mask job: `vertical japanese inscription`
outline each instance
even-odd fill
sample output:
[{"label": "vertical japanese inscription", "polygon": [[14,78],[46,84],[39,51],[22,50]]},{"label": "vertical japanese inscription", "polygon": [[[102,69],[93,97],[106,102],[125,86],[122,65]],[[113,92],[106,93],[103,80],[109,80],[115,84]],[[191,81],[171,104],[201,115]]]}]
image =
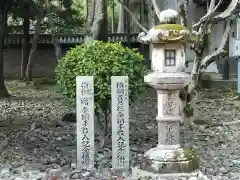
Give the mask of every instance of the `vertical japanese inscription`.
[{"label": "vertical japanese inscription", "polygon": [[111,79],[111,85],[112,107],[112,161],[113,169],[118,170],[128,170],[129,168],[129,105],[128,84],[128,76],[112,76]]},{"label": "vertical japanese inscription", "polygon": [[93,169],[94,167],[94,87],[93,76],[77,76],[76,79],[76,104],[77,126],[77,160],[78,168],[83,169]]},{"label": "vertical japanese inscription", "polygon": [[158,137],[159,145],[175,145],[179,144],[179,127],[179,123],[177,122],[166,122],[162,121],[164,122],[159,122],[158,125],[159,130]]},{"label": "vertical japanese inscription", "polygon": [[173,90],[171,91],[162,91],[161,94],[163,94],[163,100],[162,104],[163,102],[162,108],[163,106],[163,116],[179,116],[179,105],[178,101],[179,91],[177,90]]}]

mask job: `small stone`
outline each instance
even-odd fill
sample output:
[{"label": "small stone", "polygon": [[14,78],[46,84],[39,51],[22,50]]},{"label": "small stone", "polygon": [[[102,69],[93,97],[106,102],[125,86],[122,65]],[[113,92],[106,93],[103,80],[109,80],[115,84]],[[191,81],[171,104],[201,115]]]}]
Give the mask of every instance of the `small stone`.
[{"label": "small stone", "polygon": [[219,170],[220,173],[224,173],[227,172],[226,168],[224,167],[220,167]]},{"label": "small stone", "polygon": [[66,178],[68,175],[68,173],[64,172],[62,172],[61,175],[62,178]]},{"label": "small stone", "polygon": [[76,179],[80,177],[80,174],[76,173],[74,173],[71,177],[71,178]]},{"label": "small stone", "polygon": [[27,180],[27,177],[21,176],[22,177],[17,177],[13,179],[15,180]]},{"label": "small stone", "polygon": [[71,173],[70,178],[76,179],[77,178],[81,176],[81,171],[76,169],[77,170],[73,170]]},{"label": "small stone", "polygon": [[21,166],[12,170],[12,173],[15,174],[21,174],[26,171],[26,167],[24,166],[25,165]]},{"label": "small stone", "polygon": [[84,177],[88,177],[93,173],[89,171],[86,172],[81,175]]},{"label": "small stone", "polygon": [[13,168],[17,168],[21,166],[22,164],[23,166],[23,164],[15,161],[11,163],[11,164]]},{"label": "small stone", "polygon": [[40,172],[40,170],[35,169],[32,169],[25,171],[28,172],[29,176],[34,176],[39,174]]},{"label": "small stone", "polygon": [[29,173],[28,172],[24,172],[23,175],[24,176],[28,178],[29,177]]},{"label": "small stone", "polygon": [[1,177],[4,178],[11,176],[10,175],[10,169],[8,168],[3,168],[0,173],[1,173]]},{"label": "small stone", "polygon": [[203,132],[205,131],[205,126],[203,125],[199,125],[199,130]]},{"label": "small stone", "polygon": [[233,162],[234,164],[239,165],[240,165],[240,159],[235,160],[234,158]]},{"label": "small stone", "polygon": [[47,169],[46,168],[43,164],[39,163],[33,163],[35,164],[31,164],[31,167],[40,171],[41,172],[43,172]]},{"label": "small stone", "polygon": [[63,160],[60,160],[60,165],[63,166],[67,164],[67,162],[64,158]]},{"label": "small stone", "polygon": [[61,141],[62,139],[62,137],[57,137],[56,139],[57,141]]},{"label": "small stone", "polygon": [[187,180],[198,180],[198,178],[196,177],[192,177]]},{"label": "small stone", "polygon": [[222,180],[224,178],[221,176],[217,176],[217,180]]},{"label": "small stone", "polygon": [[44,172],[41,172],[31,177],[37,180],[41,180],[41,179],[46,177],[48,175]]},{"label": "small stone", "polygon": [[62,136],[62,140],[68,140],[71,139],[67,136]]},{"label": "small stone", "polygon": [[207,171],[209,174],[213,175],[214,173],[214,169],[212,168],[208,168]]},{"label": "small stone", "polygon": [[77,165],[76,163],[71,163],[71,167],[72,169],[76,169]]},{"label": "small stone", "polygon": [[31,136],[30,138],[29,136],[29,141],[34,142],[36,141],[36,137]]},{"label": "small stone", "polygon": [[114,175],[111,177],[113,180],[117,180],[118,177]]}]

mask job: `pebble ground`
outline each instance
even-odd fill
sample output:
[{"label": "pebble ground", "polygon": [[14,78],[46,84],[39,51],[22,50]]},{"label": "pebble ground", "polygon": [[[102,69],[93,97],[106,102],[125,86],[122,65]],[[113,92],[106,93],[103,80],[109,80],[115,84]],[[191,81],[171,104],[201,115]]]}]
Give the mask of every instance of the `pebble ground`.
[{"label": "pebble ground", "polygon": [[[101,168],[94,172],[81,172],[76,169],[76,135],[75,131],[76,127],[76,123],[62,122],[61,120],[64,114],[75,111],[61,98],[57,87],[52,85],[36,86],[32,86],[26,87],[25,84],[15,81],[9,81],[7,85],[9,92],[17,97],[10,100],[1,100],[0,107],[1,111],[0,116],[0,180],[48,180],[55,175],[62,178],[58,180],[71,179],[92,179],[96,180],[105,179],[110,179],[111,173],[111,141],[107,140],[104,149],[96,149],[96,166]],[[232,90],[205,90],[202,94],[202,101],[194,104],[197,116],[194,122],[196,123],[193,127],[185,126],[181,128],[181,142],[183,147],[193,147],[197,152],[200,158],[201,170],[209,179],[216,180],[240,180],[240,134],[239,136],[240,125],[226,126],[215,125],[230,121],[236,121],[240,119],[239,106],[240,103],[227,99],[236,95]],[[140,155],[157,144],[156,113],[156,101],[155,92],[149,89],[131,106],[130,113],[130,139],[131,155],[132,159],[131,164],[135,164],[135,157]]]}]

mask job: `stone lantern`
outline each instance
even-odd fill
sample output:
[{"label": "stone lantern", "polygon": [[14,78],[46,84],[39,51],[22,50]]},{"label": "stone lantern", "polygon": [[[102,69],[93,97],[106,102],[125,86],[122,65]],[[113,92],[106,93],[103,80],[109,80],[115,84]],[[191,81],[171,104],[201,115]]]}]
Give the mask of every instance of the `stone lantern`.
[{"label": "stone lantern", "polygon": [[153,45],[152,54],[152,72],[145,77],[145,82],[155,89],[157,90],[158,108],[158,113],[156,118],[158,125],[158,143],[157,147],[153,148],[146,152],[140,166],[132,169],[133,179],[146,180],[188,180],[207,179],[206,176],[199,177],[200,174],[198,170],[199,165],[199,161],[194,152],[190,149],[181,148],[180,143],[180,125],[181,118],[179,92],[180,89],[185,87],[191,80],[191,75],[184,73],[185,55],[185,46],[187,42],[197,39],[197,36],[192,35],[184,26],[177,24],[178,14],[176,11],[169,9],[161,12],[160,15],[160,25],[157,26],[149,30],[147,34],[143,33],[139,34],[139,41],[142,43],[147,44],[151,43]]}]

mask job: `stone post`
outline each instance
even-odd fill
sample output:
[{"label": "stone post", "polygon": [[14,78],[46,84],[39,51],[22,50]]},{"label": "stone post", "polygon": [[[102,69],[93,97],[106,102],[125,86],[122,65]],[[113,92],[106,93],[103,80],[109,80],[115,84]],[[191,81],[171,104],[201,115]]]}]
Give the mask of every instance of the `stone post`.
[{"label": "stone post", "polygon": [[94,153],[95,149],[94,144],[94,77],[92,76],[77,76],[76,79],[76,107],[77,129],[77,165],[78,169],[89,170],[93,170],[94,168]]},{"label": "stone post", "polygon": [[180,145],[180,128],[179,124],[181,120],[179,90],[187,85],[191,80],[191,75],[184,73],[185,56],[184,45],[189,41],[196,40],[198,36],[194,36],[183,26],[177,23],[178,14],[175,10],[167,9],[169,10],[162,11],[160,15],[160,25],[153,28],[146,34],[140,33],[139,38],[140,42],[145,43],[150,43],[153,45],[152,60],[152,72],[145,77],[145,82],[155,89],[157,92],[158,113],[156,118],[158,125],[158,143],[157,147],[151,149],[144,154],[144,157],[139,167],[133,168],[133,179],[144,180],[189,180],[195,180],[200,179],[198,170],[199,162],[194,152],[190,149],[183,149]]},{"label": "stone post", "polygon": [[129,106],[128,85],[128,76],[112,76],[111,79],[111,95],[112,121],[112,166],[114,173],[119,174],[120,171],[120,175],[125,172],[129,172],[129,116]]}]

